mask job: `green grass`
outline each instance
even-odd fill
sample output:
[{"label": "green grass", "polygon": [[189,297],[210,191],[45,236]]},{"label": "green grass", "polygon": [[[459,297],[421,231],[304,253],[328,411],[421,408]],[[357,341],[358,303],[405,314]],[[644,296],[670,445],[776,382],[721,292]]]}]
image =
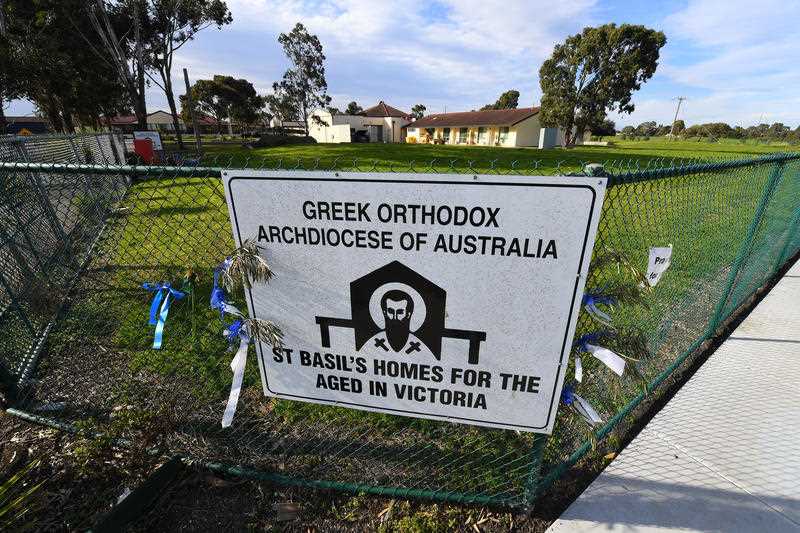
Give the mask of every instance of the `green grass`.
[{"label": "green grass", "polygon": [[789,150],[786,145],[748,144],[717,142],[669,141],[660,139],[647,141],[614,141],[614,146],[580,146],[569,149],[540,150],[533,148],[512,148],[407,144],[388,144],[368,143],[303,145],[250,149],[240,147],[209,145],[204,148],[204,164],[224,166],[251,166],[282,167],[355,169],[368,170],[374,167],[380,170],[409,171],[446,171],[450,168],[461,170],[468,168],[489,172],[497,171],[506,172],[511,168],[529,174],[555,174],[559,168],[570,171],[578,170],[583,162],[610,162],[620,168],[644,166],[657,160],[664,165],[674,160],[732,158],[750,157]]}]

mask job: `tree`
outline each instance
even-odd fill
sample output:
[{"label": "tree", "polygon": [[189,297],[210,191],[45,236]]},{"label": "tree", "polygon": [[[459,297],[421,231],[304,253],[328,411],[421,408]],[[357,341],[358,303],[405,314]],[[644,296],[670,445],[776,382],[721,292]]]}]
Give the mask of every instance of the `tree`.
[{"label": "tree", "polygon": [[6,29],[5,18],[2,6],[2,2],[0,2],[0,135],[6,134],[6,120],[4,111],[6,102],[18,98],[22,95],[22,85],[23,81],[20,77],[21,69],[20,61],[16,54],[16,51],[7,38],[8,34]]},{"label": "tree", "polygon": [[422,104],[415,104],[411,109],[411,116],[415,119],[420,120],[424,115],[426,110],[426,106]]},{"label": "tree", "polygon": [[347,107],[345,113],[346,114],[351,115],[355,115],[359,114],[363,112],[363,108],[356,103],[358,102],[352,101],[347,105]]},{"label": "tree", "polygon": [[325,79],[324,55],[322,45],[317,36],[310,34],[304,26],[298,22],[289,34],[281,33],[278,39],[292,65],[284,74],[282,80],[273,84],[273,90],[276,98],[280,101],[282,106],[291,107],[294,115],[302,121],[305,135],[308,136],[308,121],[315,109],[327,107],[331,99],[327,94],[327,83]]},{"label": "tree", "polygon": [[[74,132],[76,124],[98,126],[102,115],[130,111],[130,101],[113,65],[100,54],[103,44],[95,33],[83,0],[5,0],[0,3],[3,38],[5,51],[0,51],[0,81],[7,86],[3,90],[7,98],[12,89],[16,97],[25,98],[35,103],[57,131]],[[9,65],[13,74],[10,78],[2,74],[8,67],[2,65]],[[121,26],[124,21],[115,18],[114,23]]]},{"label": "tree", "polygon": [[224,0],[148,0],[145,13],[148,18],[149,37],[147,53],[148,64],[156,70],[160,77],[161,82],[155,81],[165,93],[176,133],[179,147],[184,148],[175,101],[171,75],[174,53],[194,38],[197,33],[211,26],[221,27],[232,22],[232,17]]},{"label": "tree", "polygon": [[334,106],[327,106],[326,111],[332,115],[340,115],[342,114],[341,110]]},{"label": "tree", "polygon": [[266,105],[271,115],[282,122],[289,121],[294,121],[298,120],[297,111],[295,104],[289,100],[287,95],[283,94],[277,94],[273,93],[265,97]]},{"label": "tree", "polygon": [[652,136],[656,134],[658,127],[657,123],[654,121],[649,121],[641,123],[637,126],[635,131],[636,135],[643,136]]},{"label": "tree", "polygon": [[517,109],[520,94],[518,90],[511,89],[501,94],[497,101],[493,104],[489,104],[481,108],[480,110],[502,109]]},{"label": "tree", "polygon": [[601,138],[605,136],[614,136],[616,133],[616,127],[615,122],[609,119],[605,119],[598,125],[594,127],[591,131],[592,134]]},{"label": "tree", "polygon": [[[145,96],[145,72],[146,68],[145,49],[147,36],[143,27],[146,20],[146,0],[121,0],[107,5],[104,0],[95,0],[86,7],[93,27],[103,46],[93,49],[99,56],[113,66],[133,105],[139,129],[147,128],[147,114]],[[117,29],[122,29],[125,33],[120,33]]]},{"label": "tree", "polygon": [[634,109],[632,94],[655,73],[658,64],[659,52],[667,41],[663,33],[638,25],[624,25],[607,24],[596,28],[586,27],[582,33],[571,36],[562,44],[556,45],[551,58],[545,61],[540,69],[540,82],[543,94],[541,105],[541,124],[546,127],[562,127],[565,131],[565,142],[568,146],[574,144],[574,129],[579,137],[587,127],[592,127],[603,120],[607,111],[615,110],[620,113],[631,113]]},{"label": "tree", "polygon": [[[230,76],[215,75],[211,80],[197,80],[191,89],[192,102],[197,111],[213,118],[217,125],[217,133],[221,132],[222,121],[228,120],[229,132],[232,132],[232,122],[236,121],[244,125],[251,125],[255,123],[261,118],[260,113],[264,106],[267,99],[257,95],[252,83],[244,79],[236,79]],[[184,120],[191,116],[186,95],[181,95],[180,99]]]},{"label": "tree", "polygon": [[686,127],[684,120],[678,119],[673,122],[671,132],[674,135],[681,135],[685,131]]},{"label": "tree", "polygon": [[635,128],[632,126],[625,126],[621,131],[620,133],[626,136],[630,136],[635,135]]}]

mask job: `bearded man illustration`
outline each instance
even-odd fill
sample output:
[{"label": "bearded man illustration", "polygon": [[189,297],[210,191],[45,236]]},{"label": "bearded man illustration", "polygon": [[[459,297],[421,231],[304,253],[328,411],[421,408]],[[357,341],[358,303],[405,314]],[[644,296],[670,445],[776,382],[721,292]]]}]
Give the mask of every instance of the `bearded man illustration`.
[{"label": "bearded man illustration", "polygon": [[387,352],[391,350],[398,353],[412,354],[416,352],[422,352],[423,343],[411,332],[411,319],[414,312],[414,300],[408,293],[396,289],[387,291],[381,298],[380,306],[384,320],[384,329],[373,336],[367,344],[370,348],[374,347]]}]

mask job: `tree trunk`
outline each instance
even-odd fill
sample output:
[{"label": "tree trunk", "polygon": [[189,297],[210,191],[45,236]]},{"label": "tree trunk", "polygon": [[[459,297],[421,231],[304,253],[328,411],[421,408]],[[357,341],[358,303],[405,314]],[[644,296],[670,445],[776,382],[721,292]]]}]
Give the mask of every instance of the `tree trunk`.
[{"label": "tree trunk", "polygon": [[4,100],[0,91],[0,135],[6,134],[7,123],[3,107]]},{"label": "tree trunk", "polygon": [[147,130],[147,112],[145,98],[145,77],[144,66],[141,61],[137,61],[137,92],[135,100],[135,113],[140,130]]},{"label": "tree trunk", "polygon": [[64,125],[59,112],[58,107],[53,97],[49,96],[46,101],[45,113],[53,128],[55,132],[64,133]]},{"label": "tree trunk", "polygon": [[67,133],[74,134],[75,132],[75,125],[71,107],[62,103],[61,109],[61,113],[64,125],[64,128]]},{"label": "tree trunk", "polygon": [[178,146],[180,150],[184,149],[183,140],[178,116],[171,80],[171,75],[169,71],[162,71],[162,78],[164,82],[164,88],[170,110],[172,117],[173,124],[177,138]]}]

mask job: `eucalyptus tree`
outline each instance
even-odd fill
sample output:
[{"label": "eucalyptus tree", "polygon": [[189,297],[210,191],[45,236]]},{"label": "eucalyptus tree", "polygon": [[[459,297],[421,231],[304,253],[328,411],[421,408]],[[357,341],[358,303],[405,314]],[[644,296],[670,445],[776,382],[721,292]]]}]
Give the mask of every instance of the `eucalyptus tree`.
[{"label": "eucalyptus tree", "polygon": [[303,122],[304,133],[308,135],[308,123],[315,110],[320,108],[325,109],[331,100],[327,93],[324,62],[326,58],[320,41],[317,36],[309,33],[303,24],[297,23],[291,32],[279,34],[278,40],[292,66],[284,74],[282,80],[273,84],[273,97],[269,103],[278,102],[287,111],[286,115],[293,115]]},{"label": "eucalyptus tree", "polygon": [[539,71],[540,83],[543,94],[541,102],[541,124],[546,127],[562,127],[565,131],[565,144],[574,145],[576,131],[580,136],[583,131],[599,124],[606,116],[606,112],[631,113],[634,109],[632,94],[656,72],[660,50],[667,43],[664,33],[639,25],[617,24],[606,24],[598,27],[586,27],[581,33],[568,37],[564,43],[555,46],[552,56],[544,62]]},{"label": "eucalyptus tree", "polygon": [[195,37],[197,33],[213,25],[219,29],[232,22],[232,16],[224,0],[148,0],[145,13],[148,20],[147,25],[149,32],[146,51],[147,57],[147,64],[157,72],[159,79],[150,79],[164,91],[172,118],[174,128],[176,132],[179,146],[183,149],[183,141],[180,129],[179,116],[175,100],[172,78],[172,68],[175,53]]}]

